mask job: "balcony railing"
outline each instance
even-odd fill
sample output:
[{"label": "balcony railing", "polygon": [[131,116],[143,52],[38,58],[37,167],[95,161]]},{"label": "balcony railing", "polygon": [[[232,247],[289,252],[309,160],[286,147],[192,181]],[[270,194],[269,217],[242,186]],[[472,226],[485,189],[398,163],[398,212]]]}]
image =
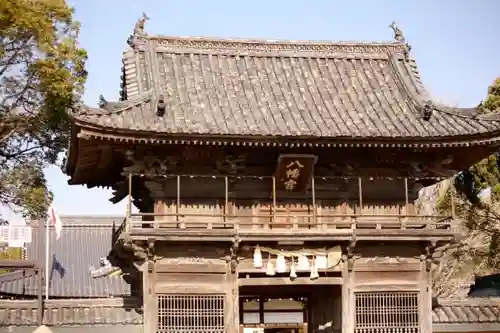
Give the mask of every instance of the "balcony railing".
[{"label": "balcony railing", "polygon": [[[308,190],[299,193],[289,192],[278,189],[276,177],[247,177],[178,175],[163,177],[164,197],[158,199],[154,213],[132,213],[130,200],[125,226],[127,230],[134,228],[207,229],[242,229],[253,230],[280,229],[303,230],[312,229],[321,230],[344,229],[452,229],[454,209],[451,201],[450,214],[423,213],[410,199],[407,178],[383,182],[379,179],[346,178],[334,177],[312,177]],[[392,198],[386,193],[393,193],[399,186],[402,191]],[[131,188],[132,176],[131,174],[129,183]]]}]

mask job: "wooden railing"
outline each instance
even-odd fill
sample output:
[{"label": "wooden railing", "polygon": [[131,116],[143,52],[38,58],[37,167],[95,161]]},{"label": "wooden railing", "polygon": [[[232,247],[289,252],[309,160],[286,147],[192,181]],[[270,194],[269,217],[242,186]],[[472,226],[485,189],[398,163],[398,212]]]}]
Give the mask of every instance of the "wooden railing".
[{"label": "wooden railing", "polygon": [[[409,198],[408,187],[408,180],[404,178],[387,184],[392,185],[397,184],[401,186],[401,200],[387,201],[373,200],[373,183],[370,189],[372,197],[363,198],[363,178],[343,179],[342,183],[346,192],[350,191],[350,197],[344,199],[325,190],[328,186],[318,186],[321,182],[330,179],[339,179],[339,177],[330,177],[312,178],[308,193],[285,193],[276,190],[276,177],[256,177],[200,176],[189,175],[163,177],[161,181],[172,182],[164,188],[170,188],[171,194],[160,200],[162,207],[153,213],[131,213],[131,201],[123,227],[126,232],[133,228],[207,229],[293,229],[297,230],[310,229],[437,229],[452,229],[454,208],[452,206],[448,215],[418,213]],[[237,182],[245,179],[270,180],[269,184],[260,187],[260,191],[248,191],[252,195],[256,194],[260,199],[242,197],[243,190],[232,192],[229,189],[231,185],[238,186]],[[187,187],[194,185],[188,182],[198,178],[209,178],[213,183],[199,183],[199,199],[193,199],[191,191],[191,197],[184,196],[181,186],[183,177],[189,179],[183,184]],[[205,197],[202,186],[209,190],[210,197]],[[218,189],[224,189],[220,196],[214,195]],[[352,195],[352,189],[356,190],[357,198]],[[128,184],[132,184],[132,176],[130,176]],[[346,185],[348,181],[354,181],[354,184]],[[221,178],[223,183],[217,183]]]},{"label": "wooden railing", "polygon": [[[134,228],[159,228],[182,229],[294,229],[298,230],[303,229],[403,229],[452,229],[454,220],[450,216],[430,215],[342,215],[338,214],[320,215],[296,215],[290,218],[290,222],[276,222],[276,219],[284,216],[275,216],[255,215],[250,218],[268,218],[270,222],[248,221],[248,216],[218,216],[202,214],[133,214],[126,222],[129,226],[127,229]],[[144,221],[143,216],[155,216],[155,221]],[[173,217],[178,221],[164,220],[160,219],[167,217]],[[182,222],[186,218],[190,218],[191,222]],[[299,221],[299,218],[310,220],[307,222]],[[191,220],[196,217],[196,221]]]}]

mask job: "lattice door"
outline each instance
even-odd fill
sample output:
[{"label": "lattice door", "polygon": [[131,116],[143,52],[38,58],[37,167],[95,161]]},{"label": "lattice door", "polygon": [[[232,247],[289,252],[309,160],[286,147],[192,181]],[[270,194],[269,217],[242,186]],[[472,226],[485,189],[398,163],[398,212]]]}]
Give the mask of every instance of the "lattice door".
[{"label": "lattice door", "polygon": [[224,295],[181,295],[165,294],[158,296],[158,322],[157,333],[211,333],[224,332]]},{"label": "lattice door", "polygon": [[355,294],[355,333],[420,333],[419,322],[419,292],[360,292]]}]

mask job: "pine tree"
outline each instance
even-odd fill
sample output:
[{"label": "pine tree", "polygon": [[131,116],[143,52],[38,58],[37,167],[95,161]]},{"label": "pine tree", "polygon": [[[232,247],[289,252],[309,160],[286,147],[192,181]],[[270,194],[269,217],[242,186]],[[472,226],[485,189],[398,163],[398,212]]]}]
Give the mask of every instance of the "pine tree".
[{"label": "pine tree", "polygon": [[[444,260],[434,270],[434,292],[439,295],[446,296],[452,296],[459,290],[461,286],[476,275],[492,274],[500,271],[500,153],[495,153],[456,175],[444,196],[437,201],[437,209],[441,211],[447,210],[452,196],[455,202],[456,214],[463,222],[464,232],[467,236],[462,247],[448,252]],[[482,113],[500,112],[500,78],[497,78],[488,89],[488,97],[479,105]]]}]

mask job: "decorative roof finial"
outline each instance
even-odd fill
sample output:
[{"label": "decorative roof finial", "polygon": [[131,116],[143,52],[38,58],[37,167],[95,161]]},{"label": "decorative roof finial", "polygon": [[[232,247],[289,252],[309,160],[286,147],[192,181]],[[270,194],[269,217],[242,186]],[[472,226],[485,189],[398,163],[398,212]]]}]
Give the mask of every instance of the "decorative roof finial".
[{"label": "decorative roof finial", "polygon": [[393,30],[394,34],[394,40],[397,42],[401,43],[405,43],[405,39],[402,30],[397,26],[395,21],[391,21],[393,22],[388,26]]},{"label": "decorative roof finial", "polygon": [[103,109],[110,112],[120,108],[123,105],[119,102],[110,102],[105,99],[103,95],[100,95],[99,97],[98,104],[99,108]]},{"label": "decorative roof finial", "polygon": [[137,37],[140,36],[145,36],[147,35],[145,31],[145,23],[150,19],[147,15],[147,14],[143,12],[141,18],[136,22],[132,35],[128,38],[127,43],[133,48],[136,46],[137,42]]},{"label": "decorative roof finial", "polygon": [[141,17],[137,22],[135,25],[133,33],[133,35],[137,36],[138,35],[142,35],[142,36],[146,35],[145,30],[145,23],[150,19],[147,15],[147,14],[143,12]]},{"label": "decorative roof finial", "polygon": [[107,101],[102,94],[100,96],[99,94],[98,105],[101,108],[105,108],[108,102]]}]

